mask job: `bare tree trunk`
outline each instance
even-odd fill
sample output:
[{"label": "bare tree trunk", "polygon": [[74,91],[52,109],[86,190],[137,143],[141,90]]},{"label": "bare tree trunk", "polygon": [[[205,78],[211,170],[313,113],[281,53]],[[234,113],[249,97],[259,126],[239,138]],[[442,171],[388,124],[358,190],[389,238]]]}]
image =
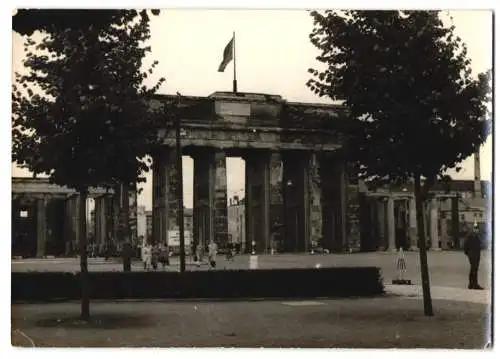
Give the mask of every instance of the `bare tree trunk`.
[{"label": "bare tree trunk", "polygon": [[418,239],[422,284],[424,307],[424,314],[428,316],[434,316],[433,311],[430,287],[430,282],[427,255],[427,249],[424,226],[423,207],[423,196],[420,175],[421,174],[415,173],[414,179],[415,185],[414,191],[416,204],[417,225]]},{"label": "bare tree trunk", "polygon": [[130,236],[129,215],[129,197],[130,187],[125,184],[121,184],[118,186],[119,190],[119,209],[119,225],[120,231],[119,240],[122,249],[121,254],[123,262],[123,272],[131,271],[131,257],[132,245]]},{"label": "bare tree trunk", "polygon": [[87,189],[79,191],[79,221],[80,263],[80,269],[81,291],[82,296],[81,303],[81,319],[87,321],[90,317],[90,306],[89,289],[88,272],[87,249],[87,224],[86,211]]}]

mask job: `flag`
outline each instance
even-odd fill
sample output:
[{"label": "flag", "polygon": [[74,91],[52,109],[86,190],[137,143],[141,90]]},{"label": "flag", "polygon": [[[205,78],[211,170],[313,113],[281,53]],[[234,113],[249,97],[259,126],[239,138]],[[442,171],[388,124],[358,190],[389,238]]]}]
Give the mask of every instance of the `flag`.
[{"label": "flag", "polygon": [[218,72],[224,72],[225,69],[228,63],[232,60],[233,60],[233,46],[234,38],[230,40],[230,41],[226,46],[223,53],[223,59],[219,67]]}]

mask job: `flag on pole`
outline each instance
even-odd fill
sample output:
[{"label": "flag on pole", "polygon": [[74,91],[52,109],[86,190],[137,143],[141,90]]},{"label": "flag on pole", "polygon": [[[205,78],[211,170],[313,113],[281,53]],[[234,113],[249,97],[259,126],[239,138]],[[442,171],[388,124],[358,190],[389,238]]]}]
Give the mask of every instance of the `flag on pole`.
[{"label": "flag on pole", "polygon": [[223,53],[223,59],[219,67],[218,72],[223,72],[230,61],[233,60],[233,48],[234,38],[232,38],[228,44],[226,46]]}]

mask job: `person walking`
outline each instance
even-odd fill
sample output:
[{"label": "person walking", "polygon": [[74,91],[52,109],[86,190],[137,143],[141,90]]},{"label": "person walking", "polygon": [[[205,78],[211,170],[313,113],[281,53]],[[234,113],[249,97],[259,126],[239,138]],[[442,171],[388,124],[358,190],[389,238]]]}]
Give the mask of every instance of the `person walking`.
[{"label": "person walking", "polygon": [[203,245],[200,241],[196,247],[196,263],[197,267],[200,267],[202,263],[203,259]]},{"label": "person walking", "polygon": [[467,237],[464,244],[464,252],[468,259],[470,264],[469,279],[469,283],[468,288],[478,290],[484,289],[478,283],[478,274],[481,252],[481,242],[479,234],[479,229],[477,223],[475,223],[472,231]]},{"label": "person walking", "polygon": [[169,258],[168,247],[163,243],[161,243],[159,249],[159,261],[162,265],[162,269],[165,270],[166,266],[170,264],[169,262]]},{"label": "person walking", "polygon": [[208,254],[209,264],[211,268],[215,268],[216,266],[217,245],[214,241],[215,240],[210,240],[210,242],[208,248]]},{"label": "person walking", "polygon": [[160,251],[158,244],[154,244],[151,249],[151,265],[154,270],[157,270],[158,268],[159,259]]},{"label": "person walking", "polygon": [[151,269],[152,249],[151,245],[149,243],[145,243],[142,248],[142,259],[144,267],[144,270],[148,271]]},{"label": "person walking", "polygon": [[234,244],[232,242],[228,242],[227,247],[226,256],[226,260],[229,261],[234,261],[234,253],[233,248]]}]

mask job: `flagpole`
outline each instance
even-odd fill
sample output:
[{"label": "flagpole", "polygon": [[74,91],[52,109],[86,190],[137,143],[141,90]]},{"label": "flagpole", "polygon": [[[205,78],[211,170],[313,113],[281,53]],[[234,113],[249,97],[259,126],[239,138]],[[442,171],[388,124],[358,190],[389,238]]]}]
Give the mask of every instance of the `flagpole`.
[{"label": "flagpole", "polygon": [[235,37],[235,33],[233,30],[233,93],[237,93],[237,88],[236,71],[236,46]]}]

